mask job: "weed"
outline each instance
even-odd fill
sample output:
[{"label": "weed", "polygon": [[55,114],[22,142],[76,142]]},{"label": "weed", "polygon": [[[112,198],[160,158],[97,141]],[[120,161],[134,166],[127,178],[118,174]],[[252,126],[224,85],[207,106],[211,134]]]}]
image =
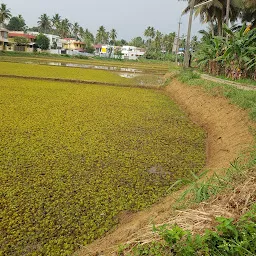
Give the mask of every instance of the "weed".
[{"label": "weed", "polygon": [[168,255],[187,256],[195,255],[232,256],[236,256],[255,255],[256,251],[256,204],[254,204],[251,210],[243,216],[236,222],[233,219],[221,217],[217,217],[216,221],[218,224],[214,230],[206,230],[204,234],[200,235],[191,233],[191,231],[185,230],[180,227],[175,225],[170,228],[166,225],[163,225],[159,227],[153,227],[154,232],[157,232],[163,239],[165,244],[158,242],[161,246],[156,247],[155,242],[142,246],[137,246],[132,250],[138,253],[133,255],[164,255],[163,252],[169,251]]}]

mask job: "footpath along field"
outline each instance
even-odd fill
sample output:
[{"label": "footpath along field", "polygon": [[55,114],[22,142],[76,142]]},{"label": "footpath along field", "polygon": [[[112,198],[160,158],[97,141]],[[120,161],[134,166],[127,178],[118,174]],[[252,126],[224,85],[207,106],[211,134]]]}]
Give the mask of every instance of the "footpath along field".
[{"label": "footpath along field", "polygon": [[[205,133],[189,120],[171,100],[161,91],[138,88],[127,88],[115,86],[90,85],[73,83],[7,78],[0,78],[0,150],[1,218],[0,255],[69,255],[83,245],[90,243],[112,228],[118,221],[118,215],[123,211],[137,211],[149,206],[166,194],[169,187],[179,178],[190,176],[190,171],[197,172],[205,165]],[[0,74],[6,74],[65,77],[76,79],[103,81],[121,83],[125,80],[116,74],[104,71],[86,70],[58,67],[37,66],[30,69],[33,65],[1,63]]]}]

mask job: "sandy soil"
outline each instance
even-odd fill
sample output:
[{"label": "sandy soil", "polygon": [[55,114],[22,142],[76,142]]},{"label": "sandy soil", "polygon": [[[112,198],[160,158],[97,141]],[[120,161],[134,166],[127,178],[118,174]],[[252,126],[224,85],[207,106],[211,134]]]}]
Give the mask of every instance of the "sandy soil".
[{"label": "sandy soil", "polygon": [[[193,121],[204,128],[207,133],[207,162],[205,168],[209,169],[213,172],[221,173],[225,168],[229,167],[231,162],[237,158],[243,152],[249,148],[253,143],[254,139],[248,128],[253,124],[247,119],[248,114],[244,111],[235,106],[230,104],[226,99],[219,97],[206,94],[203,90],[197,87],[187,86],[175,80],[166,88],[166,93],[175,101],[179,104],[182,109],[186,112]],[[82,256],[97,255],[115,255],[114,251],[118,248],[118,245],[134,239],[139,238],[143,231],[143,228],[151,223],[163,223],[171,217],[174,213],[172,206],[176,197],[180,194],[180,190],[172,195],[162,199],[150,208],[137,213],[123,213],[120,217],[120,224],[115,229],[111,231],[104,237],[81,249],[76,255]]]}]

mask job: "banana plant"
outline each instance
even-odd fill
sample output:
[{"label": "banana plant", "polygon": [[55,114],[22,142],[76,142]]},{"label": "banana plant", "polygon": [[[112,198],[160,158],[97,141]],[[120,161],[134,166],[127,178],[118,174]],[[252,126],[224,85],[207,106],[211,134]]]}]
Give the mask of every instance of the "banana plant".
[{"label": "banana plant", "polygon": [[223,55],[218,59],[225,62],[228,69],[229,67],[230,72],[239,72],[245,77],[250,73],[255,72],[256,64],[255,59],[256,61],[256,29],[249,30],[251,31],[246,30],[246,24],[244,24],[240,30],[235,32],[231,29],[224,25],[224,31],[229,35],[229,39],[225,47],[225,51]]},{"label": "banana plant", "polygon": [[206,69],[210,73],[216,74],[219,73],[222,63],[218,58],[223,55],[224,39],[223,37],[217,36],[213,36],[209,33],[201,29],[200,33],[203,34],[202,42],[196,54],[196,56],[197,62],[200,68]]}]

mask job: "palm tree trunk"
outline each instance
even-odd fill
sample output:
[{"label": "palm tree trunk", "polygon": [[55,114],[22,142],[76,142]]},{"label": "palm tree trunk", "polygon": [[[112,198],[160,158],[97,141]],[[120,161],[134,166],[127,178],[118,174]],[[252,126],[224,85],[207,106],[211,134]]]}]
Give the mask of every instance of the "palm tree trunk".
[{"label": "palm tree trunk", "polygon": [[223,30],[222,19],[219,19],[218,22],[218,35],[221,36],[223,35]]},{"label": "palm tree trunk", "polygon": [[210,24],[212,35],[213,38],[214,36],[214,25],[212,20],[211,19]]}]

